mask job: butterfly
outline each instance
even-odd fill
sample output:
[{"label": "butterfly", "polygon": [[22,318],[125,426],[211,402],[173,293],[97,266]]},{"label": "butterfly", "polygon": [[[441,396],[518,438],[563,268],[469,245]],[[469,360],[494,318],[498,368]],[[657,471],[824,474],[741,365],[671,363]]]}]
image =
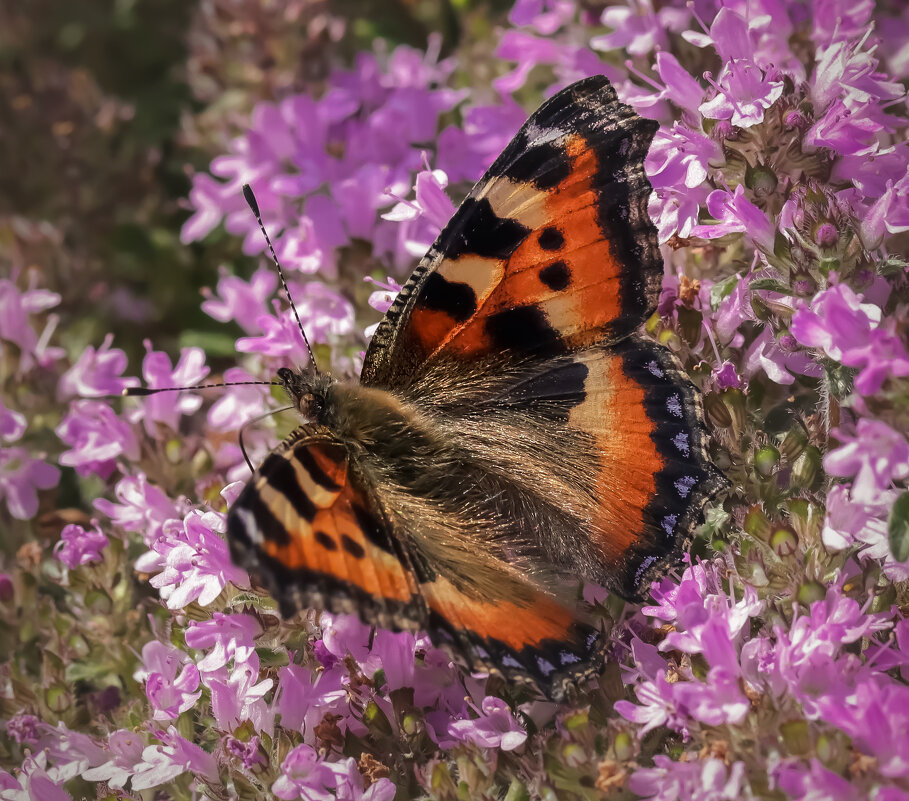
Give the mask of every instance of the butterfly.
[{"label": "butterfly", "polygon": [[535,112],[468,195],[401,290],[368,345],[359,381],[340,380],[314,367],[279,370],[278,378],[304,421],[263,461],[228,512],[227,533],[234,561],[258,577],[288,616],[308,607],[357,615],[377,627],[428,631],[434,642],[463,657],[470,668],[495,671],[558,699],[600,667],[604,635],[577,605],[579,579],[602,585],[629,599],[638,599],[687,544],[707,502],[725,483],[709,460],[699,395],[670,351],[637,332],[656,307],[663,265],[647,205],[650,189],[643,163],[657,126],[620,102],[606,78],[597,75],[556,93]]}]

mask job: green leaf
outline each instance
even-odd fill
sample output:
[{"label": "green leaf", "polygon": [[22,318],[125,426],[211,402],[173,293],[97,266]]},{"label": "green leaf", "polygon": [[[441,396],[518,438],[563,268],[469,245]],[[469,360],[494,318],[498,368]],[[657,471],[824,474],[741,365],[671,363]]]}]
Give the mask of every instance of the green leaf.
[{"label": "green leaf", "polygon": [[723,299],[731,294],[741,279],[738,274],[734,274],[712,285],[710,292],[710,301],[712,309],[716,311]]},{"label": "green leaf", "polygon": [[757,290],[766,291],[771,291],[785,295],[793,295],[792,289],[786,284],[774,278],[762,278],[753,280],[749,284],[749,289],[753,291]]},{"label": "green leaf", "polygon": [[905,563],[909,557],[909,490],[899,496],[894,504],[889,517],[888,525],[890,549],[896,561]]}]

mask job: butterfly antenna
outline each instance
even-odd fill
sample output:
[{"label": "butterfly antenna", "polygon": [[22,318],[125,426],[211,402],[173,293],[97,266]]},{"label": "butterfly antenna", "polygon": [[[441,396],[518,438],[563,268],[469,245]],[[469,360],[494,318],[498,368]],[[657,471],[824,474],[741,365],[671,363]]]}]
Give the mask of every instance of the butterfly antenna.
[{"label": "butterfly antenna", "polygon": [[284,386],[279,382],[257,381],[246,381],[242,382],[224,382],[187,386],[161,387],[156,388],[144,387],[127,387],[122,390],[121,395],[125,397],[148,396],[163,392],[180,391],[188,391],[200,389],[214,388],[236,386],[259,385],[270,386]]},{"label": "butterfly antenna", "polygon": [[282,283],[284,291],[307,349],[311,364],[317,373],[319,372],[314,357],[313,352],[303,327],[297,310],[288,287],[283,271],[262,220],[258,204],[250,184],[244,184],[242,190],[245,199],[256,218],[258,224],[267,244],[274,263]]}]

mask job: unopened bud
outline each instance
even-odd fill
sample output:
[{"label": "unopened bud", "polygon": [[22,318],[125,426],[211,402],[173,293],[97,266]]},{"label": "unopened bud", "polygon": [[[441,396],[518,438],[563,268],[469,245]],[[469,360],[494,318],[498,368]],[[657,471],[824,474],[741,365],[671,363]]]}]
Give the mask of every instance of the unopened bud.
[{"label": "unopened bud", "polygon": [[797,593],[797,598],[798,602],[807,606],[815,602],[822,600],[826,597],[826,588],[819,582],[812,580],[808,580],[799,586]]},{"label": "unopened bud", "polygon": [[808,443],[808,435],[806,430],[803,425],[799,424],[788,430],[780,444],[780,452],[783,458],[790,462],[794,462],[801,454],[805,449]]},{"label": "unopened bud", "polygon": [[774,551],[779,557],[784,558],[791,556],[796,552],[798,545],[798,538],[794,531],[788,527],[784,526],[775,529],[770,536],[769,544]]},{"label": "unopened bud", "polygon": [[771,529],[770,521],[760,506],[754,504],[747,512],[744,519],[743,527],[745,532],[754,538],[765,539],[769,536]]},{"label": "unopened bud", "polygon": [[706,415],[711,424],[717,428],[728,428],[732,423],[732,418],[729,410],[722,398],[718,393],[711,393],[705,396],[704,401]]},{"label": "unopened bud", "polygon": [[753,167],[749,165],[745,171],[745,185],[752,190],[757,199],[765,198],[771,194],[776,190],[778,183],[778,179],[774,172],[764,165],[757,165]]},{"label": "unopened bud", "polygon": [[813,489],[822,474],[822,456],[817,446],[809,445],[805,449],[795,461],[793,465],[791,478],[793,485],[806,489]]},{"label": "unopened bud", "polygon": [[830,223],[823,223],[817,227],[815,234],[815,241],[817,245],[823,249],[830,249],[835,248],[839,241],[839,233],[836,227]]},{"label": "unopened bud", "polygon": [[780,461],[780,453],[778,449],[772,445],[768,444],[758,450],[754,456],[754,466],[757,474],[763,478],[767,478],[775,474],[779,467]]}]

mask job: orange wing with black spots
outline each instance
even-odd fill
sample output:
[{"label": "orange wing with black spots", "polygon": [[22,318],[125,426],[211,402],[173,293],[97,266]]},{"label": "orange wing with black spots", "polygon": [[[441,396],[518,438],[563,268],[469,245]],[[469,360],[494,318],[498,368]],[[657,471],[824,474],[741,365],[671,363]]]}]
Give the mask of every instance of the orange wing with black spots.
[{"label": "orange wing with black spots", "polygon": [[377,516],[372,499],[356,483],[349,470],[347,449],[327,434],[304,426],[298,429],[264,460],[232,507],[228,520],[228,535],[234,561],[256,574],[288,615],[304,607],[315,607],[338,613],[356,613],[376,624],[396,628],[409,623],[412,629],[425,624],[425,608],[417,592],[416,581],[398,544],[390,537],[382,520]]},{"label": "orange wing with black spots", "polygon": [[662,268],[655,231],[646,210],[650,189],[642,164],[657,126],[618,101],[606,78],[594,77],[579,82],[546,102],[530,119],[465,200],[400,293],[370,342],[361,377],[362,383],[391,387],[408,385],[435,356],[464,361],[500,352],[546,356],[624,337],[639,325],[657,304]]}]

